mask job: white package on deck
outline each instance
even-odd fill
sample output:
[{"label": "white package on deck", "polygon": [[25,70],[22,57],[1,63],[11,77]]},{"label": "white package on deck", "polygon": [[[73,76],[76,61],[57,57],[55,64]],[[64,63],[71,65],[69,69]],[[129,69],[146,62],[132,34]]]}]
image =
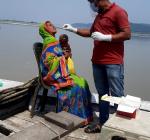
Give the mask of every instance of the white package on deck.
[{"label": "white package on deck", "polygon": [[24,84],[23,82],[13,81],[4,79],[0,79],[0,80],[2,83],[0,87],[0,91],[4,90],[5,89],[11,88]]},{"label": "white package on deck", "polygon": [[128,95],[125,97],[116,97],[106,95],[102,96],[101,100],[108,101],[108,102],[118,104],[117,112],[118,111],[121,113],[129,113],[128,116],[129,114],[133,117],[134,116],[133,113],[139,109],[141,105],[141,98],[129,95]]}]

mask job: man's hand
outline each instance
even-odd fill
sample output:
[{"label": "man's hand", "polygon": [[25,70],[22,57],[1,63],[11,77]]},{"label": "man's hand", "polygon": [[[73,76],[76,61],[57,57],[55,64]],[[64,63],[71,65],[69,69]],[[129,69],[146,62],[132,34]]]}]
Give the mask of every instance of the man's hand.
[{"label": "man's hand", "polygon": [[64,24],[63,27],[63,29],[67,30],[71,32],[77,33],[77,28],[74,27],[69,24]]},{"label": "man's hand", "polygon": [[94,40],[102,41],[106,41],[111,42],[112,40],[112,35],[105,35],[100,32],[93,32],[91,36]]}]

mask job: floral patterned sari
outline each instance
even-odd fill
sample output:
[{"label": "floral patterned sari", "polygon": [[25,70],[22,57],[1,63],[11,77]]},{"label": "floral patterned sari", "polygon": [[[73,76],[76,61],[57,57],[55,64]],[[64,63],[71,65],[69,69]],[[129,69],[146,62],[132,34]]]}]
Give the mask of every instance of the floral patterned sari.
[{"label": "floral patterned sari", "polygon": [[48,33],[48,32],[45,28],[45,24],[41,24],[39,30],[39,32],[43,39],[43,44],[44,44],[40,62],[41,72],[42,70],[42,76],[43,80],[46,85],[50,86],[51,92],[53,92],[53,94],[58,94],[58,112],[62,111],[66,111],[73,114],[83,118],[89,120],[92,118],[92,113],[90,101],[91,99],[91,94],[87,83],[85,79],[76,75],[75,73],[71,73],[68,68],[65,57],[63,55],[62,50],[59,43],[56,38]]}]

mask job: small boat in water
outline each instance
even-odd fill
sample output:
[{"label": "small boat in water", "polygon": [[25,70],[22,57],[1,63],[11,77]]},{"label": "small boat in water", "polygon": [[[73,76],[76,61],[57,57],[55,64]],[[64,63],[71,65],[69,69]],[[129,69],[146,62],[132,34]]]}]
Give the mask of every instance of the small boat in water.
[{"label": "small boat in water", "polygon": [[[103,128],[101,134],[88,134],[84,133],[84,129],[79,127],[82,125],[83,119],[68,113],[63,112],[59,113],[49,112],[52,110],[47,110],[54,107],[51,99],[52,105],[46,104],[45,107],[47,108],[46,113],[40,113],[42,114],[37,113],[32,119],[30,116],[30,112],[28,109],[28,107],[38,81],[36,77],[26,83],[16,81],[12,81],[3,79],[0,79],[1,83],[0,88],[0,140],[48,140],[52,139],[77,140],[111,140],[112,136],[117,136],[126,137],[127,140],[150,140],[150,101],[142,101],[140,109],[137,112],[136,118],[129,118],[116,115],[116,113],[110,115],[110,119],[106,123]],[[92,93],[92,98],[93,108],[96,110],[98,107],[98,98],[97,94]],[[40,94],[40,90],[38,96],[43,96]]]}]

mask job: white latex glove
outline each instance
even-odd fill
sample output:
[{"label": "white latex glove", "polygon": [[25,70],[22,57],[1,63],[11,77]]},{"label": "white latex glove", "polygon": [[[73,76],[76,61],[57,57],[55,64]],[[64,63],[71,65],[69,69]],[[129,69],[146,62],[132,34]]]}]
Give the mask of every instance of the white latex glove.
[{"label": "white latex glove", "polygon": [[111,42],[112,40],[112,35],[105,35],[100,32],[93,32],[91,36],[94,40],[102,41],[106,41]]},{"label": "white latex glove", "polygon": [[74,27],[69,24],[64,24],[63,27],[63,29],[67,30],[71,32],[77,33],[77,28]]}]

